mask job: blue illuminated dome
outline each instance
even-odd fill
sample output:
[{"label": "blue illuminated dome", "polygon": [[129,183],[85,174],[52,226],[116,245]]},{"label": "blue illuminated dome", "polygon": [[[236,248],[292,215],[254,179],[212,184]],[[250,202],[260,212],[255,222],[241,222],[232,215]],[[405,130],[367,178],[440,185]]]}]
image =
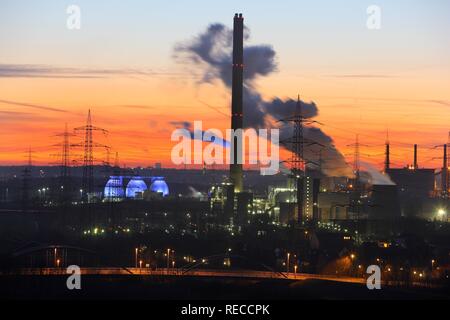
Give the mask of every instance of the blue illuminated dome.
[{"label": "blue illuminated dome", "polygon": [[124,197],[123,178],[120,176],[112,176],[107,182],[104,188],[104,197],[107,198],[122,198]]},{"label": "blue illuminated dome", "polygon": [[126,192],[126,197],[129,198],[141,198],[143,194],[147,189],[147,185],[141,177],[133,177],[129,182],[127,185]]},{"label": "blue illuminated dome", "polygon": [[151,184],[150,189],[153,192],[162,194],[164,197],[169,195],[169,190],[168,186],[164,180],[156,180]]}]

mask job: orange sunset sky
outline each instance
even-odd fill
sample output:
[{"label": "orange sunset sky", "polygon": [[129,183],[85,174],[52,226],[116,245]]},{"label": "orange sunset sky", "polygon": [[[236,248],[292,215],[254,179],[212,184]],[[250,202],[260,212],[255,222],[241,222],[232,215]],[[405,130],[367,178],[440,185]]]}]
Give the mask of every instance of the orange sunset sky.
[{"label": "orange sunset sky", "polygon": [[[450,18],[449,1],[378,1],[382,11],[381,30],[368,30],[366,26],[366,9],[370,2],[349,0],[345,6],[329,1],[279,1],[272,3],[261,1],[234,1],[208,8],[200,5],[204,1],[164,1],[157,1],[152,5],[143,1],[75,1],[81,7],[81,30],[67,30],[66,25],[66,1],[5,1],[0,3],[0,165],[21,164],[26,162],[25,152],[30,146],[33,151],[33,162],[37,164],[55,163],[58,159],[51,155],[60,152],[55,145],[62,140],[54,135],[63,131],[66,122],[70,128],[83,126],[90,108],[94,125],[109,130],[109,135],[95,135],[96,142],[112,146],[112,152],[118,152],[121,164],[147,166],[159,162],[171,168],[170,153],[174,143],[169,140],[173,128],[168,122],[202,120],[204,129],[213,128],[225,129],[229,127],[230,93],[220,82],[199,84],[201,69],[176,62],[173,56],[176,43],[190,40],[212,23],[219,22],[231,27],[234,12],[243,12],[251,34],[248,44],[271,44],[277,53],[278,71],[256,80],[257,88],[267,100],[274,97],[295,98],[299,92],[304,101],[313,101],[318,105],[321,128],[333,138],[338,149],[351,161],[355,135],[359,133],[363,160],[381,167],[387,130],[390,138],[392,166],[403,166],[412,162],[412,144],[419,144],[419,167],[440,167],[441,150],[432,148],[447,142],[450,129]],[[96,158],[105,159],[105,150],[97,149]],[[81,150],[74,149],[73,154],[81,154]],[[74,144],[82,138],[73,137]]]}]

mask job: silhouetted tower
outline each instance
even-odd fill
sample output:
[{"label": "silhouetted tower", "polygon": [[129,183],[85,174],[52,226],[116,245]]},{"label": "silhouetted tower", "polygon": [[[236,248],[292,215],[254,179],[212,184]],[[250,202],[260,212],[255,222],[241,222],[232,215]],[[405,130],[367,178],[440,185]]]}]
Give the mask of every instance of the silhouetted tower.
[{"label": "silhouetted tower", "polygon": [[83,145],[84,149],[83,164],[82,187],[82,194],[85,199],[87,199],[89,194],[91,194],[94,190],[94,162],[93,147],[104,147],[106,146],[94,143],[93,138],[93,131],[99,131],[106,134],[107,130],[100,128],[92,126],[91,113],[89,109],[86,125],[81,127],[75,128],[75,131],[84,131],[85,136]]},{"label": "silhouetted tower", "polygon": [[387,137],[385,147],[385,155],[384,172],[386,172],[390,169],[390,146],[388,133],[387,132]]},{"label": "silhouetted tower", "polygon": [[22,175],[23,180],[22,183],[22,207],[25,212],[30,206],[31,198],[31,185],[32,163],[32,153],[31,146],[27,152],[27,163],[24,167]]},{"label": "silhouetted tower", "polygon": [[[119,180],[121,175],[122,174],[119,161],[119,155],[116,151],[114,164],[113,171],[113,176],[117,177]],[[113,188],[113,194],[117,195],[118,193],[119,195],[119,191],[122,187],[120,184],[116,183]]]},{"label": "silhouetted tower", "polygon": [[292,119],[293,125],[293,136],[291,158],[291,170],[295,180],[296,190],[297,216],[297,221],[299,224],[302,223],[304,214],[304,200],[303,202],[304,188],[305,167],[304,156],[304,147],[303,124],[304,119],[303,117],[301,104],[300,100],[300,96],[298,95],[297,103],[296,108],[296,113]]},{"label": "silhouetted tower", "polygon": [[[233,40],[233,50],[232,73],[232,95],[231,128],[234,130],[242,130],[243,126],[243,71],[244,67],[243,50],[243,39],[244,19],[242,15],[236,13],[234,17]],[[238,146],[242,146],[242,142],[237,140],[239,139],[236,135],[231,144],[233,148],[232,152],[233,156],[232,162],[230,165],[230,180],[233,184],[235,193],[243,192],[243,168],[242,163],[238,163],[238,159],[243,157],[238,157],[238,153],[246,152],[243,150],[238,150]]]},{"label": "silhouetted tower", "polygon": [[82,187],[86,195],[91,194],[94,188],[93,161],[93,144],[92,127],[90,109],[88,113],[87,123],[85,129],[84,155],[83,162],[83,166]]},{"label": "silhouetted tower", "polygon": [[[354,154],[353,169],[354,177],[352,180],[351,186],[352,192],[350,198],[350,211],[356,214],[358,221],[361,209],[361,194],[363,190],[361,183],[360,174],[360,149],[361,145],[359,141],[359,135],[356,134],[355,143],[348,146],[354,146]],[[359,226],[356,227],[359,228]]]},{"label": "silhouetted tower", "polygon": [[353,171],[355,176],[354,180],[353,187],[355,191],[359,191],[360,189],[360,150],[359,135],[356,135],[356,137],[354,145],[354,156]]},{"label": "silhouetted tower", "polygon": [[105,152],[105,159],[103,162],[103,173],[105,178],[110,176],[111,175],[113,171],[113,167],[111,164],[111,148],[108,146],[104,146]]},{"label": "silhouetted tower", "polygon": [[304,215],[304,205],[303,201],[304,189],[304,178],[306,174],[306,161],[304,157],[304,150],[306,145],[310,146],[315,144],[320,145],[316,142],[304,138],[304,126],[315,122],[308,119],[303,116],[301,101],[299,94],[298,96],[296,107],[294,114],[290,118],[282,119],[280,121],[291,123],[293,128],[293,136],[283,142],[284,143],[289,145],[291,150],[291,158],[286,161],[290,164],[291,172],[295,182],[297,211],[297,223],[302,223]]},{"label": "silhouetted tower", "polygon": [[446,154],[446,190],[446,194],[447,198],[449,198],[450,184],[450,163],[448,153],[449,153],[450,145],[450,132],[449,130],[448,138]]},{"label": "silhouetted tower", "polygon": [[119,158],[119,154],[117,151],[115,155],[114,168],[114,175],[120,175],[120,167]]},{"label": "silhouetted tower", "polygon": [[296,112],[292,120],[294,127],[293,137],[292,160],[291,164],[292,166],[293,173],[297,175],[303,175],[305,170],[304,153],[304,146],[303,123],[304,121],[300,99],[299,94],[298,96],[296,108]]},{"label": "silhouetted tower", "polygon": [[414,144],[414,156],[413,165],[413,169],[418,169],[418,148],[417,144]]},{"label": "silhouetted tower", "polygon": [[111,148],[109,147],[105,147],[106,156],[105,165],[105,166],[110,167],[111,167],[111,160],[110,162],[111,154]]},{"label": "silhouetted tower", "polygon": [[449,144],[444,144],[444,154],[442,166],[442,175],[441,179],[442,187],[441,185],[442,191],[442,197],[447,198],[448,198],[448,168],[447,149],[447,145]]},{"label": "silhouetted tower", "polygon": [[318,171],[322,173],[323,171],[323,165],[324,159],[323,161],[322,151],[324,150],[320,149],[319,151],[318,162]]},{"label": "silhouetted tower", "polygon": [[62,147],[61,176],[65,178],[66,178],[70,176],[70,149],[69,138],[71,134],[68,131],[68,126],[66,122],[65,126],[65,130],[63,134],[62,133],[63,139]]},{"label": "silhouetted tower", "polygon": [[64,132],[55,136],[62,137],[62,143],[55,145],[61,147],[61,154],[57,156],[61,156],[60,167],[60,178],[61,186],[60,184],[61,192],[61,201],[64,203],[68,201],[70,197],[70,191],[71,187],[70,180],[70,147],[71,149],[70,141],[70,137],[75,135],[69,132],[67,123],[66,122]]}]

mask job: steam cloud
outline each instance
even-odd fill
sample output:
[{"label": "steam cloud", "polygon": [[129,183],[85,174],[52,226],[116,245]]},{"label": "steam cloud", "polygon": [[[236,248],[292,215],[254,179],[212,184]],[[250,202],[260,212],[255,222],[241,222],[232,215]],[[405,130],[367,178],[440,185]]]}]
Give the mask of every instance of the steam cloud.
[{"label": "steam cloud", "polygon": [[373,185],[395,185],[395,183],[390,179],[389,175],[381,173],[379,170],[369,163],[365,162],[366,161],[361,161],[360,163],[363,171],[367,173],[369,176],[369,180],[368,182]]},{"label": "steam cloud", "polygon": [[[293,129],[291,124],[281,124],[275,121],[295,115],[297,100],[289,99],[284,100],[276,97],[269,101],[265,101],[257,90],[255,84],[257,78],[267,76],[277,70],[276,53],[270,45],[244,46],[244,84],[243,93],[244,115],[243,122],[245,128],[280,128],[280,139],[291,137]],[[201,78],[201,83],[210,83],[219,80],[231,91],[232,81],[232,43],[233,31],[222,24],[216,23],[210,25],[207,30],[188,42],[176,45],[174,56],[177,60],[203,67],[203,74]],[[341,153],[335,148],[332,138],[316,127],[305,127],[304,134],[306,139],[314,140],[322,145],[322,147],[312,146],[304,150],[305,159],[318,159],[318,151],[322,148],[322,173],[332,176],[353,176],[352,172]],[[308,103],[301,101],[302,107],[302,113],[305,118],[312,118],[318,115],[318,108],[314,102]],[[249,31],[246,27],[243,38],[248,39]]]}]

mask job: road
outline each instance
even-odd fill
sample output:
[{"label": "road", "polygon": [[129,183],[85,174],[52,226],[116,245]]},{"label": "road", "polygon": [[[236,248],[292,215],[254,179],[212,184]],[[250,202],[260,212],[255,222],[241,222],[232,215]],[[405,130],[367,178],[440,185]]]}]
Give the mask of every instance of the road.
[{"label": "road", "polygon": [[[186,271],[182,269],[172,268],[168,270],[165,268],[154,270],[147,268],[81,268],[81,275],[125,275],[148,276],[172,276],[187,277],[191,276],[202,277],[222,277],[245,278],[268,279],[275,279],[304,280],[315,279],[351,283],[365,284],[366,279],[344,276],[339,276],[297,273],[281,273],[266,271],[242,270],[233,270],[223,269],[219,270],[197,269]],[[66,268],[24,268],[5,273],[0,273],[0,275],[40,275],[44,276],[49,275],[67,275]]]}]

